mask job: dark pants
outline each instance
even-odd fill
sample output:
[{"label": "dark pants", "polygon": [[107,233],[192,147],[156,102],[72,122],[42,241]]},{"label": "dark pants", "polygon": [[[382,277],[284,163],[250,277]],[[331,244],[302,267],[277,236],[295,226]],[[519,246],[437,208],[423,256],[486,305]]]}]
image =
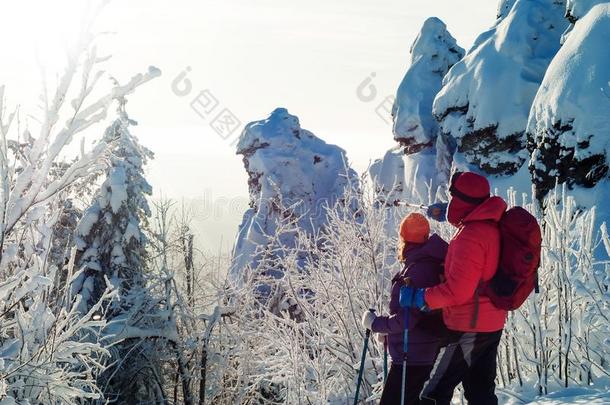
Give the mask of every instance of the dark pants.
[{"label": "dark pants", "polygon": [[455,387],[461,382],[464,389],[464,393],[469,405],[498,405],[498,400],[495,394],[496,361],[497,351],[502,331],[483,333],[452,332],[450,343],[439,354],[430,379],[426,384],[421,395],[422,400],[421,404],[438,405],[449,405],[452,398]]},{"label": "dark pants", "polygon": [[[424,385],[428,379],[433,366],[414,366],[408,365],[406,371],[406,400],[404,405],[416,405],[420,404],[419,396]],[[402,371],[402,363],[392,363],[388,375],[381,398],[380,405],[399,405],[401,397]]]}]

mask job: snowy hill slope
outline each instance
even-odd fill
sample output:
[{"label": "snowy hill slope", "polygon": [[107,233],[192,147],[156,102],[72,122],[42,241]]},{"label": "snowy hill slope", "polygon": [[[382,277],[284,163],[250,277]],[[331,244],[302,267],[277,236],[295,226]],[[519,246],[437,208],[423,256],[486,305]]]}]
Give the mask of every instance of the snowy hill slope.
[{"label": "snowy hill slope", "polygon": [[275,234],[279,223],[283,220],[296,219],[300,228],[312,232],[326,222],[325,213],[322,207],[326,204],[332,204],[342,199],[346,187],[357,182],[357,175],[348,165],[344,150],[334,145],[330,145],[301,127],[298,118],[290,114],[283,108],[278,108],[266,119],[249,123],[242,133],[237,146],[237,154],[243,155],[244,166],[249,176],[250,207],[244,215],[242,223],[239,228],[233,254],[234,262],[230,273],[236,277],[248,265],[256,267],[258,251],[264,247]]},{"label": "snowy hill slope", "polygon": [[[446,162],[453,160],[455,164],[463,169],[470,168],[498,178],[517,175],[527,177],[527,171],[518,172],[529,155],[526,149],[525,129],[531,104],[548,65],[560,46],[560,38],[568,24],[564,17],[564,5],[554,0],[516,0],[508,12],[511,1],[501,1],[496,24],[490,30],[481,34],[466,56],[450,70],[444,80],[444,85],[434,100],[433,111],[440,123],[442,135],[439,139],[447,155],[439,160]],[[447,177],[447,167],[440,167]],[[519,183],[528,184],[528,179]]]},{"label": "snowy hill slope", "polygon": [[585,15],[577,21],[566,41],[550,65],[533,104],[527,130],[533,154],[529,165],[541,199],[557,182],[567,184],[579,203],[586,206],[598,205],[599,221],[610,219],[610,210],[606,209],[610,191],[609,165],[610,153],[610,42],[610,3],[595,6]]},{"label": "snowy hill slope", "polygon": [[391,205],[403,201],[428,203],[434,197],[436,190],[436,154],[434,146],[438,131],[438,125],[432,113],[432,103],[442,84],[442,79],[449,69],[463,57],[464,51],[447,30],[446,26],[440,19],[432,17],[426,20],[410,49],[411,63],[398,89],[392,113],[394,121],[393,131],[395,140],[400,144],[387,152],[383,159],[376,160],[369,171],[380,199]]}]

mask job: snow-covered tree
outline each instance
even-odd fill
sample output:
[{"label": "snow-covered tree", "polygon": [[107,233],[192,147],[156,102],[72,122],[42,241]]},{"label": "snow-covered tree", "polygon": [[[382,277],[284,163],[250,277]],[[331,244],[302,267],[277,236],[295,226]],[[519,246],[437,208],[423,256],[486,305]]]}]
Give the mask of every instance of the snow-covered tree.
[{"label": "snow-covered tree", "polygon": [[[528,158],[525,132],[530,107],[548,65],[560,46],[560,38],[567,25],[564,15],[564,3],[556,0],[516,0],[510,8],[510,1],[500,2],[499,18],[493,27],[479,36],[465,57],[452,68],[444,80],[444,85],[434,101],[433,111],[439,121],[443,139],[450,138],[445,144],[446,161],[453,160],[453,164],[464,169],[476,170],[491,176],[493,185],[504,189],[502,179],[508,177],[509,184],[529,193],[529,176],[523,164]],[[442,168],[446,179],[448,174],[446,165]]]},{"label": "snow-covered tree", "polygon": [[[542,213],[539,209],[537,201],[532,196],[526,201],[516,200],[514,194],[509,204],[519,203],[529,209],[544,226],[541,263],[538,271],[540,288],[540,294],[532,294],[523,306],[509,315],[499,354],[499,379],[501,384],[525,395],[545,395],[560,387],[595,386],[605,391],[609,389],[607,378],[610,374],[610,348],[608,344],[610,299],[607,292],[610,279],[610,242],[605,225],[596,225],[597,208],[582,210],[578,201],[568,194],[568,188],[564,185],[551,191],[552,197]],[[601,242],[603,252],[595,252]],[[535,387],[535,392],[531,393],[531,387]]]},{"label": "snow-covered tree", "polygon": [[[70,154],[66,147],[90,128],[103,120],[112,101],[132,92],[138,86],[157,76],[160,72],[152,67],[148,73],[134,76],[129,82],[104,89],[96,85],[103,74],[97,67],[104,59],[99,57],[92,43],[94,37],[86,28],[73,48],[69,50],[64,72],[58,75],[55,91],[44,82],[40,100],[40,111],[32,112],[27,132],[14,123],[23,118],[5,104],[4,87],[0,86],[0,328],[0,400],[2,404],[49,404],[85,402],[102,398],[96,379],[102,371],[108,352],[99,341],[98,332],[107,325],[105,320],[94,318],[103,301],[112,299],[113,293],[107,290],[100,293],[100,301],[91,303],[88,311],[80,312],[81,296],[71,296],[63,281],[78,275],[73,256],[62,251],[59,234],[67,235],[60,230],[64,202],[79,195],[75,190],[80,180],[93,176],[103,167],[106,145],[102,142],[95,142],[89,151],[82,142],[80,152],[74,160],[66,159]],[[57,276],[61,270],[66,278]],[[65,224],[69,229],[72,220]]]},{"label": "snow-covered tree", "polygon": [[158,353],[154,350],[158,339],[173,333],[171,327],[163,332],[170,317],[159,297],[155,296],[155,278],[147,274],[146,227],[151,213],[147,199],[153,190],[144,177],[144,166],[153,156],[152,152],[141,145],[128,129],[136,123],[125,112],[125,99],[120,99],[118,112],[119,117],[106,129],[103,140],[109,147],[108,162],[105,177],[90,206],[85,210],[76,230],[76,262],[81,272],[72,283],[72,292],[82,297],[82,312],[88,311],[94,303],[100,301],[102,292],[108,288],[115,292],[115,299],[103,303],[98,316],[107,320],[108,325],[102,332],[103,340],[109,347],[112,363],[100,378],[100,383],[106,399],[132,403],[139,401],[161,400],[166,397],[162,391],[163,383],[160,378]]},{"label": "snow-covered tree", "polygon": [[[107,278],[113,287],[119,290],[119,296],[128,294],[130,288],[143,288],[144,282],[143,274],[146,258],[146,237],[142,228],[147,223],[150,210],[147,199],[153,190],[144,177],[144,166],[153,153],[141,145],[128,129],[135,122],[129,119],[122,103],[119,109],[119,116],[105,132],[103,140],[109,146],[110,154],[106,177],[94,197],[91,206],[86,209],[76,231],[77,264],[84,271],[73,283],[73,290],[82,296],[86,311],[91,304],[98,301],[100,294],[106,287]],[[122,312],[121,305],[130,304],[119,300],[112,304],[112,311],[118,313]]]}]

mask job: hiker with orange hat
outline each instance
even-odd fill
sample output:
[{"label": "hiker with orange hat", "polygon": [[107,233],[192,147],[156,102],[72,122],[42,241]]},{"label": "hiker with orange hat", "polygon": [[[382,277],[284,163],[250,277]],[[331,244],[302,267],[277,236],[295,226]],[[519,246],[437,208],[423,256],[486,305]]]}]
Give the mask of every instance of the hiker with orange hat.
[{"label": "hiker with orange hat", "polygon": [[[418,404],[420,393],[425,382],[428,379],[446,331],[440,311],[423,312],[415,308],[408,309],[409,313],[405,314],[399,303],[400,288],[407,282],[417,288],[428,288],[440,283],[443,270],[442,266],[448,247],[447,243],[439,236],[435,234],[430,235],[430,227],[426,217],[417,213],[411,213],[404,218],[400,225],[399,236],[398,257],[403,266],[402,270],[393,277],[388,316],[377,316],[371,311],[364,312],[361,324],[367,329],[385,336],[392,362],[385,384],[380,405],[400,404],[401,393],[406,391],[405,404]],[[401,367],[402,360],[406,360],[406,383],[403,388],[403,371]],[[408,345],[404,346],[405,326],[408,331]]]}]

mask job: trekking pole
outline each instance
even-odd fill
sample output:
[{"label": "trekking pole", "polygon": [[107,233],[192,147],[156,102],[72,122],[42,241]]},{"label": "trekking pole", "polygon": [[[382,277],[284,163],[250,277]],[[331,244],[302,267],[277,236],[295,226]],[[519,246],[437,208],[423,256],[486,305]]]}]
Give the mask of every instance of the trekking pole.
[{"label": "trekking pole", "polygon": [[426,210],[429,217],[439,222],[444,222],[447,209],[447,203],[438,202],[428,206],[421,204],[416,204],[400,201],[395,204],[399,205]]},{"label": "trekking pole", "polygon": [[[365,333],[365,337],[363,349],[361,357],[360,366],[357,383],[355,396],[354,401],[354,405],[356,405],[358,401],[359,393],[363,377],[364,369],[364,364],[366,357],[366,353],[368,349],[368,344],[371,331],[370,329],[367,329]],[[371,308],[370,311],[374,313],[376,310]]]},{"label": "trekking pole", "polygon": [[[405,306],[404,311],[404,317],[405,325],[403,337],[403,354],[402,375],[401,396],[401,400],[400,405],[405,405],[406,395],[406,383],[407,371],[406,366],[407,368],[406,360],[407,362],[408,342],[408,334],[409,312],[410,308]],[[413,296],[412,299],[413,302]]]},{"label": "trekking pole", "polygon": [[388,366],[388,346],[387,335],[385,335],[384,338],[384,380],[383,378],[384,384],[387,382]]},{"label": "trekking pole", "polygon": [[421,204],[416,204],[400,201],[396,203],[398,204],[396,205],[401,205],[414,208],[424,209],[428,209],[428,206]]}]

